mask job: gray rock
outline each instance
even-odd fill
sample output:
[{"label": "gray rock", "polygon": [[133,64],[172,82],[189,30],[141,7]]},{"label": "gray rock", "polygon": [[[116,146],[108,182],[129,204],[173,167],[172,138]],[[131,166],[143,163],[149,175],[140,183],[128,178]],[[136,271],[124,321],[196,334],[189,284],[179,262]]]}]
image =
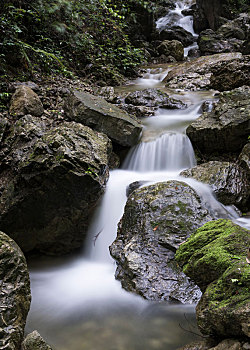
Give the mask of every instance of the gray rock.
[{"label": "gray rock", "polygon": [[158,52],[166,56],[170,56],[174,57],[177,61],[182,61],[184,58],[184,48],[181,42],[180,42],[176,40],[164,40],[157,48]]},{"label": "gray rock", "polygon": [[238,165],[234,163],[226,162],[212,161],[184,171],[179,175],[186,177],[191,177],[201,182],[209,184],[219,201],[226,205],[230,205],[234,204],[244,211],[247,207],[249,196],[249,183],[246,172]]},{"label": "gray rock", "polygon": [[131,146],[136,144],[142,129],[141,125],[133,118],[114,105],[107,102],[102,98],[90,94],[85,92],[73,91],[72,94],[67,97],[65,101],[65,112],[69,119],[88,126],[97,131],[105,133],[113,141],[123,146]]},{"label": "gray rock", "polygon": [[247,171],[249,178],[250,176],[250,143],[248,142],[244,147],[241,152],[239,158],[239,162],[242,167]]},{"label": "gray rock", "polygon": [[182,43],[184,47],[186,47],[192,44],[195,40],[194,36],[183,28],[178,26],[172,26],[172,27],[165,29],[161,31],[159,36],[161,41],[168,40],[176,40]]},{"label": "gray rock", "polygon": [[31,297],[30,292],[30,286],[28,270],[25,258],[22,252],[15,242],[2,232],[0,232],[0,293],[1,297],[0,318],[0,348],[4,350],[12,350],[19,349],[23,338],[24,329],[27,315],[29,310]]},{"label": "gray rock", "polygon": [[9,111],[11,115],[19,117],[19,116],[23,116],[27,114],[30,114],[36,116],[40,116],[42,115],[44,111],[43,106],[40,99],[36,93],[29,87],[24,85],[23,85],[19,87],[18,87],[12,97],[10,103],[10,107]]},{"label": "gray rock", "polygon": [[21,350],[52,350],[52,349],[43,339],[39,333],[36,330],[29,334],[28,334],[24,341],[23,341]]},{"label": "gray rock", "polygon": [[35,249],[46,254],[65,254],[81,246],[85,236],[92,212],[103,192],[109,175],[108,164],[112,149],[110,141],[105,134],[98,133],[83,125],[72,122],[65,122],[55,127],[51,127],[37,117],[25,116],[17,121],[10,130],[9,135],[5,140],[4,148],[6,152],[1,155],[0,188],[1,195],[0,200],[0,228],[12,237],[25,252]]},{"label": "gray rock", "polygon": [[219,97],[219,101],[215,103],[212,111],[203,114],[187,128],[187,134],[194,146],[198,148],[202,153],[209,154],[216,152],[239,152],[247,142],[247,140],[249,133],[249,124],[250,119],[249,108],[250,88],[245,86],[233,90],[220,93]]},{"label": "gray rock", "polygon": [[148,186],[134,190],[128,199],[123,216],[119,225],[117,238],[110,248],[111,254],[117,262],[118,266],[115,277],[122,281],[122,286],[126,289],[138,293],[147,299],[158,300],[177,300],[183,303],[190,303],[197,302],[200,296],[200,293],[193,283],[185,279],[174,259],[176,249],[184,242],[194,230],[212,218],[207,209],[203,207],[200,199],[193,189],[184,183],[176,181],[172,181]]},{"label": "gray rock", "polygon": [[156,107],[158,107],[170,109],[183,109],[187,107],[187,105],[181,101],[170,97],[168,94],[159,90],[151,88],[143,90],[141,90],[132,92],[127,95],[125,99],[125,103],[130,104],[137,106]]}]

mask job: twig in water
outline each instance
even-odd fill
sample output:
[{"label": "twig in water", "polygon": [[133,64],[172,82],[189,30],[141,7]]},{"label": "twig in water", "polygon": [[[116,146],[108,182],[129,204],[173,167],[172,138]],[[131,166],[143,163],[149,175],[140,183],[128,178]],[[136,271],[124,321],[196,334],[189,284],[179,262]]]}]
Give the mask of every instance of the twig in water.
[{"label": "twig in water", "polygon": [[94,247],[99,236],[103,230],[103,228],[95,235],[94,236],[94,237],[93,241]]}]

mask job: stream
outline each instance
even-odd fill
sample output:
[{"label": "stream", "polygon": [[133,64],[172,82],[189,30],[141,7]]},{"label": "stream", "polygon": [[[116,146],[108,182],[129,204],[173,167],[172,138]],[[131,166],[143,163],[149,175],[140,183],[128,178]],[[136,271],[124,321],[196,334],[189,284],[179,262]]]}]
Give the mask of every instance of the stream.
[{"label": "stream", "polygon": [[[168,350],[174,350],[199,337],[195,319],[195,305],[172,304],[165,301],[157,302],[144,300],[140,296],[124,291],[114,276],[116,265],[109,253],[109,247],[116,237],[117,225],[122,215],[126,201],[126,188],[131,182],[144,180],[151,183],[173,179],[184,181],[195,189],[209,208],[219,217],[241,220],[232,208],[221,205],[216,199],[208,186],[191,179],[182,179],[178,174],[184,169],[193,167],[196,163],[192,145],[185,133],[186,127],[200,115],[200,107],[204,100],[213,100],[213,92],[209,91],[199,92],[179,92],[177,96],[190,106],[184,110],[173,110],[159,109],[156,115],[142,120],[144,126],[142,137],[139,144],[131,149],[121,169],[111,171],[105,194],[96,212],[89,230],[87,242],[82,252],[70,257],[52,258],[45,257],[39,260],[29,262],[32,294],[32,303],[25,331],[30,332],[36,329],[55,350]],[[144,76],[119,89],[126,92],[153,87],[169,93],[162,82],[167,73],[167,66],[163,66],[150,68]],[[175,97],[177,93],[172,90],[171,94]],[[177,9],[180,13],[180,2]]]}]

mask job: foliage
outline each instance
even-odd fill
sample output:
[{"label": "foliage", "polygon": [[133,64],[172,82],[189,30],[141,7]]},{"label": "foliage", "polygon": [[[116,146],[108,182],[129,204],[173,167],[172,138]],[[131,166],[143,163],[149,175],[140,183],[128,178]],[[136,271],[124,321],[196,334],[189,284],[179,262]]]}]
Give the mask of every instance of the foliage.
[{"label": "foliage", "polygon": [[132,73],[135,66],[140,63],[143,57],[141,50],[133,46],[127,32],[129,21],[136,21],[136,14],[134,10],[137,5],[147,9],[148,3],[142,0],[129,0],[125,3],[120,0],[71,0],[36,0],[32,1],[24,0],[8,0],[0,3],[0,35],[3,39],[0,43],[0,63],[2,67],[1,75],[6,72],[7,67],[11,66],[32,75],[36,71],[69,74],[73,72],[79,75],[88,75],[93,78],[97,72],[103,71],[114,77],[120,74],[128,75]]}]

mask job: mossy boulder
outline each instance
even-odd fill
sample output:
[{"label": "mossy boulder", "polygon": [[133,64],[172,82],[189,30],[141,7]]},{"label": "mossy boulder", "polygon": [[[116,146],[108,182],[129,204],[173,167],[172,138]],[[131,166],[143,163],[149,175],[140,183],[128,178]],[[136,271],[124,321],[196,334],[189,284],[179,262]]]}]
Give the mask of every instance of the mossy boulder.
[{"label": "mossy boulder", "polygon": [[240,337],[249,336],[250,304],[250,266],[246,260],[247,250],[250,245],[250,231],[239,226],[229,220],[219,220],[208,222],[191,235],[187,242],[180,246],[176,254],[176,259],[187,276],[197,283],[203,292],[203,295],[198,305],[196,310],[198,325],[202,333],[213,336],[226,337]]},{"label": "mossy boulder", "polygon": [[25,340],[23,341],[21,350],[52,350],[52,349],[44,340],[39,333],[36,330],[26,336]]},{"label": "mossy boulder", "polygon": [[184,48],[181,42],[177,40],[164,40],[157,48],[158,52],[166,56],[170,56],[174,57],[177,61],[182,61],[184,58]]},{"label": "mossy boulder", "polygon": [[248,210],[249,190],[249,182],[247,174],[245,170],[236,163],[230,162],[210,161],[210,162],[199,165],[190,169],[185,170],[179,175],[186,177],[191,177],[201,182],[209,184],[219,201],[226,205],[235,205],[244,210]]},{"label": "mossy boulder", "polygon": [[18,87],[13,95],[11,100],[10,103],[10,107],[9,111],[11,115],[18,117],[23,116],[27,114],[30,114],[36,116],[40,116],[42,115],[44,111],[42,103],[38,95],[29,87],[25,85],[21,85],[23,86]]},{"label": "mossy boulder", "polygon": [[107,135],[114,142],[123,146],[132,146],[137,143],[142,128],[140,124],[134,117],[132,119],[128,114],[112,104],[109,103],[102,98],[85,92],[77,91],[72,91],[66,99],[65,102],[65,110],[66,114],[69,119],[90,127],[98,132],[102,132]]},{"label": "mossy boulder", "polygon": [[64,122],[56,126],[50,125],[48,121],[28,115],[19,119],[10,129],[2,147],[0,179],[1,185],[0,210],[0,227],[20,245],[25,253],[35,249],[46,254],[65,254],[81,246],[86,234],[91,215],[104,191],[106,182],[109,176],[109,168],[108,164],[112,149],[110,141],[107,136],[75,122]]},{"label": "mossy boulder", "polygon": [[250,114],[249,113],[249,108],[250,88],[247,86],[243,86],[230,91],[221,92],[218,97],[218,101],[214,103],[212,111],[204,113],[187,128],[187,134],[195,148],[196,146],[202,153],[210,155],[217,152],[225,153],[228,152],[240,152],[244,145],[248,142]]},{"label": "mossy boulder", "polygon": [[30,286],[29,275],[25,258],[21,250],[13,240],[4,233],[0,231],[0,293],[1,297],[0,316],[0,348],[6,350],[14,350],[19,349],[22,341],[26,319],[30,306],[31,297],[30,292]]},{"label": "mossy boulder", "polygon": [[192,188],[183,182],[174,181],[170,181],[147,186],[134,190],[130,195],[127,202],[124,213],[119,225],[117,238],[110,247],[111,254],[117,262],[118,266],[116,273],[116,277],[122,282],[122,286],[126,289],[137,293],[148,299],[157,300],[176,300],[186,303],[198,302],[200,294],[195,286],[185,279],[174,259],[176,249],[186,240],[193,231],[207,221],[211,220],[212,216],[206,208],[204,207],[200,198]]}]

